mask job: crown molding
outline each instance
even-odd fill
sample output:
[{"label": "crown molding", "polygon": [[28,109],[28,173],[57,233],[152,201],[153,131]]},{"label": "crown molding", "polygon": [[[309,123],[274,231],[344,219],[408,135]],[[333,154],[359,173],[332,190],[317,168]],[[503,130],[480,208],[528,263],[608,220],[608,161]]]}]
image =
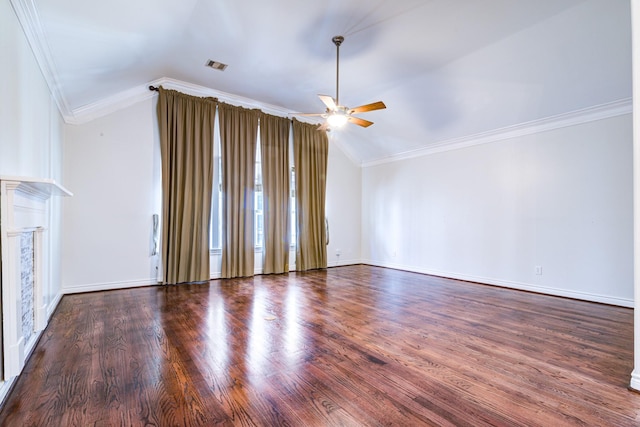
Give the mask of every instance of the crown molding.
[{"label": "crown molding", "polygon": [[[83,124],[150,98],[154,97],[157,93],[149,90],[149,86],[161,86],[166,89],[175,90],[195,96],[208,97],[214,97],[223,102],[247,108],[256,108],[266,113],[291,118],[291,112],[285,108],[261,102],[248,98],[167,77],[163,77],[103,99],[97,102],[73,109],[68,121],[65,116],[65,121],[70,124]],[[317,123],[313,119],[305,120],[311,123]]]},{"label": "crown molding", "polygon": [[633,112],[632,97],[552,116],[511,126],[500,128],[494,130],[441,141],[430,144],[426,147],[408,151],[361,163],[361,167],[368,167],[435,154],[442,152],[454,150],[538,133],[542,132],[581,124],[632,113]]},{"label": "crown molding", "polygon": [[61,89],[52,55],[39,16],[35,0],[10,0],[10,2],[29,44],[47,85],[56,104],[66,123],[72,119],[73,114],[70,109]]},{"label": "crown molding", "polygon": [[108,97],[96,102],[82,106],[73,110],[69,118],[65,117],[65,122],[69,124],[80,125],[112,113],[153,97],[156,93],[149,90],[148,86],[155,83],[148,83],[150,84],[140,85]]}]

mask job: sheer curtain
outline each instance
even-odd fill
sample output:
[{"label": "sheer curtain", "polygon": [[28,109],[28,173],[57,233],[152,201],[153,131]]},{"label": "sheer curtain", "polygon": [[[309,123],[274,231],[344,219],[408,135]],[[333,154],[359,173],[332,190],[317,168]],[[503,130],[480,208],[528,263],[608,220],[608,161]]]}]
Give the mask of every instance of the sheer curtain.
[{"label": "sheer curtain", "polygon": [[220,103],[218,111],[219,115],[222,165],[222,186],[223,196],[222,222],[223,226],[222,235],[222,268],[221,277],[226,278],[252,276],[254,272],[254,204],[255,168],[258,122],[260,114],[259,110],[252,110]]},{"label": "sheer curtain", "polygon": [[260,136],[261,152],[264,223],[263,268],[264,274],[289,272],[290,223],[290,188],[289,145],[290,120],[262,113],[260,120]]},{"label": "sheer curtain", "polygon": [[312,125],[293,119],[294,145],[294,160],[296,172],[297,229],[296,270],[301,271],[327,267],[325,217],[325,202],[328,143],[326,132],[317,130],[317,125]]},{"label": "sheer curtain", "polygon": [[213,170],[213,132],[217,100],[213,98],[198,98],[160,87],[157,110],[160,134],[162,173],[162,243],[163,284],[172,284],[207,281],[210,277],[209,260],[209,233]]}]

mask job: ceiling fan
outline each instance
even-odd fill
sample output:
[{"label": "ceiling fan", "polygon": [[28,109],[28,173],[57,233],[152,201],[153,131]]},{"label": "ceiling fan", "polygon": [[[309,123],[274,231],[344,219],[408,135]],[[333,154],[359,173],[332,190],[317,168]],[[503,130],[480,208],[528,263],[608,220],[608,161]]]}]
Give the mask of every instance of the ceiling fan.
[{"label": "ceiling fan", "polygon": [[327,95],[318,95],[320,99],[327,107],[325,113],[301,113],[300,116],[321,116],[327,120],[318,128],[321,130],[328,130],[343,126],[345,123],[350,122],[365,128],[373,124],[373,122],[352,115],[386,108],[386,105],[381,101],[376,102],[351,108],[339,104],[339,54],[340,46],[344,40],[344,36],[335,36],[331,39],[336,46],[336,95],[335,99]]}]

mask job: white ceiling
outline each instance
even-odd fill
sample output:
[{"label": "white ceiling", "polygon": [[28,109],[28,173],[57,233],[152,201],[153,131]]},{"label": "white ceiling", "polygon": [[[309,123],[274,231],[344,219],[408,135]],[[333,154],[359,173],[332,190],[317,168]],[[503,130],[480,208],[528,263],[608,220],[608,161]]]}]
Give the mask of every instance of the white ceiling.
[{"label": "white ceiling", "polygon": [[[367,130],[353,125],[331,134],[355,161],[365,163],[461,138],[631,98],[631,37],[629,0],[270,0],[134,0],[87,1],[83,0],[11,0],[64,116],[76,122],[95,105],[118,104],[158,79],[164,78],[252,100],[285,112],[322,112],[324,108],[316,94],[335,95],[335,47],[330,39],[335,35],[346,36],[340,51],[340,103],[352,106],[383,100],[388,109],[360,115],[376,123]],[[229,64],[225,72],[215,71],[203,65],[210,59]]]}]

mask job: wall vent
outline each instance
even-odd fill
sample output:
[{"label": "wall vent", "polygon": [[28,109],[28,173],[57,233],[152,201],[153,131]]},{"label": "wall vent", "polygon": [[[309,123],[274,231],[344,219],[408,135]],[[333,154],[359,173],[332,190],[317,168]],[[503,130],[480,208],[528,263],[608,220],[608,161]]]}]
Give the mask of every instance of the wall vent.
[{"label": "wall vent", "polygon": [[217,61],[209,60],[208,60],[205,65],[216,70],[223,71],[227,68],[228,65]]}]

